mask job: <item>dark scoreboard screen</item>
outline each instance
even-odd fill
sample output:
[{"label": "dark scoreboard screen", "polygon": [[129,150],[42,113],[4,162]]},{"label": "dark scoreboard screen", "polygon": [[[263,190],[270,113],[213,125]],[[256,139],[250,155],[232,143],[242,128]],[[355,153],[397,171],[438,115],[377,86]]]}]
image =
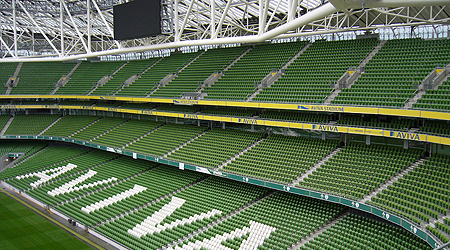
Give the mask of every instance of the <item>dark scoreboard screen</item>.
[{"label": "dark scoreboard screen", "polygon": [[159,0],[135,0],[130,2],[114,6],[113,5],[114,27],[114,40],[125,40],[142,37],[146,37],[161,34],[161,19],[160,15],[161,11],[161,5]]}]

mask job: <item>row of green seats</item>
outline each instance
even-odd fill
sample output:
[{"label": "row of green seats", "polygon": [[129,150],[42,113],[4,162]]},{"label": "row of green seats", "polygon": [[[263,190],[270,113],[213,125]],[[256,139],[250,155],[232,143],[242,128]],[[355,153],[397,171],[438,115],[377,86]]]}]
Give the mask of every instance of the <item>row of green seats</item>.
[{"label": "row of green seats", "polygon": [[157,111],[164,111],[173,112],[192,113],[196,113],[199,109],[199,107],[197,106],[187,106],[177,105],[165,104],[161,104],[154,109]]},{"label": "row of green seats", "polygon": [[413,97],[415,93],[414,84],[420,84],[427,75],[439,64],[444,65],[448,64],[450,49],[450,40],[446,39],[438,40],[427,40],[419,38],[408,39],[389,40],[380,50],[368,63],[365,68],[365,72],[351,87],[342,90],[332,103],[334,104],[359,105],[392,106],[401,108],[405,106],[409,99]]},{"label": "row of green seats", "polygon": [[173,53],[169,56],[158,59],[155,62],[149,69],[141,73],[138,77],[132,84],[128,86],[124,86],[124,88],[119,90],[115,95],[122,96],[142,96],[144,97],[152,93],[157,87],[162,79],[169,75],[177,74],[179,70],[180,70],[200,54],[200,52],[193,53]]},{"label": "row of green seats", "polygon": [[186,142],[193,138],[208,128],[190,125],[170,124],[166,124],[156,130],[133,143],[125,147],[125,149],[155,156],[162,156],[167,153]]},{"label": "row of green seats", "polygon": [[315,164],[337,147],[339,141],[331,140],[324,141],[322,140],[273,134],[245,153],[223,167],[224,171],[271,181],[286,184],[291,183]]},{"label": "row of green seats", "polygon": [[296,42],[292,43],[283,43],[256,45],[233,65],[229,69],[225,71],[223,76],[212,85],[201,91],[208,94],[204,99],[235,99],[244,100],[248,98],[251,94],[255,92],[255,84],[260,84],[263,79],[274,70],[278,71],[307,44],[305,42]]},{"label": "row of green seats", "polygon": [[[2,83],[6,83],[10,77],[12,77],[17,69],[18,63],[0,63],[0,82]],[[0,84],[0,94],[2,94],[2,95],[6,93],[7,87],[6,88],[5,84]]]},{"label": "row of green seats", "polygon": [[59,118],[59,115],[15,115],[12,121],[6,131],[4,135],[37,135],[49,126],[55,121]]},{"label": "row of green seats", "polygon": [[438,111],[450,110],[450,102],[448,97],[450,94],[450,80],[446,80],[437,88],[439,89],[432,89],[426,90],[426,92],[413,106],[414,108],[423,109],[440,110]]},{"label": "row of green seats", "polygon": [[290,111],[274,110],[265,110],[264,112],[259,115],[259,118],[275,120],[292,121],[301,122],[305,122],[318,123],[327,124],[331,119],[332,121],[332,116],[328,114],[311,112]]},{"label": "row of green seats", "polygon": [[426,120],[422,126],[420,126],[420,132],[428,134],[450,137],[450,127],[448,122],[446,121],[432,120]]},{"label": "row of green seats", "polygon": [[[157,199],[197,181],[205,175],[198,172],[181,172],[170,166],[162,166],[154,167],[156,163],[142,162],[139,165],[130,163],[132,161],[136,161],[131,158],[127,158],[129,162],[123,168],[128,168],[136,173],[141,171],[142,168],[150,168],[150,169],[134,177],[120,181],[116,184],[109,187],[87,195],[75,200],[56,207],[59,210],[88,225],[96,225],[101,222],[108,220],[117,216],[151,203]],[[131,189],[136,185],[143,186],[146,190],[132,196],[89,213],[83,211],[80,209]]]},{"label": "row of green seats", "polygon": [[392,177],[401,171],[407,168],[422,155],[420,150],[411,149],[407,150],[400,147],[381,145],[369,145],[357,143],[353,143],[346,146],[330,159],[322,164],[319,168],[298,184],[299,186],[334,194],[353,199],[358,200],[374,191]]},{"label": "row of green seats", "polygon": [[63,86],[58,88],[58,90],[54,93],[57,94],[87,95],[97,84],[99,80],[112,74],[125,63],[122,61],[98,62],[82,61],[81,63],[72,74],[69,81]]},{"label": "row of green seats", "polygon": [[249,48],[246,46],[242,46],[238,47],[231,47],[225,48],[209,49],[182,71],[168,84],[157,89],[151,96],[160,97],[181,97],[186,92],[197,92],[200,88],[200,87],[208,77],[216,72],[221,72],[246,50]]},{"label": "row of green seats", "polygon": [[113,75],[111,79],[102,86],[97,87],[90,95],[113,95],[124,87],[125,87],[124,82],[134,75],[140,74],[141,73],[155,63],[159,58],[151,58],[146,60],[135,60],[129,61],[118,71]]},{"label": "row of green seats", "polygon": [[252,117],[259,112],[255,109],[241,108],[235,108],[231,109],[227,107],[203,107],[201,111],[199,112],[202,114],[213,115],[217,115],[245,117]]},{"label": "row of green seats", "polygon": [[69,137],[75,139],[85,140],[87,141],[91,140],[107,131],[119,126],[127,121],[127,119],[122,118],[104,117],[101,119],[97,120],[94,122],[83,128],[79,128],[82,130],[75,131],[73,132],[77,132]]},{"label": "row of green seats", "polygon": [[253,100],[258,101],[283,102],[312,103],[323,103],[333,90],[331,84],[335,84],[340,77],[351,67],[356,67],[374,48],[378,42],[377,39],[364,39],[333,41],[328,41],[322,40],[316,41],[306,50],[291,64],[287,68],[284,75],[268,88],[264,88]]},{"label": "row of green seats", "polygon": [[416,122],[412,119],[405,119],[401,118],[397,119],[393,117],[387,118],[383,121],[379,121],[379,117],[371,117],[356,115],[346,115],[342,116],[337,120],[337,124],[342,125],[362,127],[375,128],[379,128],[396,130],[403,131],[409,131],[409,129],[415,126]]},{"label": "row of green seats", "polygon": [[[87,150],[81,149],[67,150],[67,148],[61,147],[49,146],[40,151],[36,154],[24,160],[18,164],[13,167],[5,169],[4,171],[0,173],[0,179],[6,179],[35,172],[43,171],[53,167],[51,166],[57,163],[64,162],[72,158],[79,156],[88,152]],[[27,180],[28,184],[41,178],[35,176]],[[28,185],[28,189],[30,186]]]},{"label": "row of green seats", "polygon": [[261,133],[256,133],[241,131],[234,129],[212,129],[203,135],[167,156],[167,158],[183,162],[188,162],[195,165],[204,166],[211,168],[215,168],[224,162],[250,146],[256,141],[264,135]]},{"label": "row of green seats", "polygon": [[[147,164],[142,164],[142,161],[133,161],[129,157],[105,156],[90,160],[86,158],[77,160],[81,165],[83,171],[75,170],[79,168],[72,169],[78,172],[73,172],[59,179],[35,189],[28,191],[29,194],[40,199],[53,206],[57,206],[72,201],[81,199],[103,190],[106,190],[140,174],[144,173],[147,169]],[[76,185],[69,189],[60,188],[70,184],[77,181]],[[91,157],[95,157],[95,154],[91,154]]]},{"label": "row of green seats", "polygon": [[4,156],[5,154],[14,153],[22,153],[23,155],[19,158],[14,160],[14,162],[8,163],[18,165],[19,163],[40,150],[47,146],[48,144],[47,142],[39,141],[1,141],[0,144],[0,156]]},{"label": "row of green seats", "polygon": [[18,76],[19,80],[17,86],[12,88],[10,94],[50,94],[55,88],[56,84],[60,78],[67,75],[74,67],[77,63],[69,62],[24,62],[21,67]]},{"label": "row of green seats", "polygon": [[390,186],[371,200],[371,203],[382,207],[385,209],[399,213],[410,218],[420,225],[421,221],[429,222],[431,218],[438,219],[440,214],[446,215],[450,207],[450,185],[448,181],[450,174],[450,156],[436,154],[431,157],[415,168],[397,182]]},{"label": "row of green seats", "polygon": [[255,204],[232,217],[215,225],[207,230],[184,241],[172,249],[201,249],[202,243],[208,242],[209,249],[219,249],[218,247],[222,245],[235,250],[242,249],[243,245],[249,246],[249,249],[272,250],[291,249],[294,245],[314,232],[344,211],[345,207],[335,204],[282,192],[275,192],[275,193],[259,201]]},{"label": "row of green seats", "polygon": [[134,103],[125,103],[120,106],[122,108],[134,109],[145,110],[151,110],[157,107],[157,104],[155,103],[142,103],[136,102]]},{"label": "row of green seats", "polygon": [[[104,151],[94,150],[87,153],[71,159],[66,162],[57,163],[51,167],[54,168],[67,165],[68,162],[77,166],[77,167],[67,171],[37,188],[27,191],[28,194],[49,205],[55,206],[58,203],[63,202],[92,191],[93,187],[86,186],[79,190],[72,190],[72,192],[62,193],[55,192],[55,190],[62,186],[70,184],[70,182],[75,180],[81,176],[85,175],[91,170],[92,170],[98,173],[90,177],[84,182],[78,182],[72,187],[78,189],[84,184],[93,183],[98,180],[108,179],[112,176],[118,179],[126,177],[127,169],[123,170],[123,173],[121,167],[117,168],[118,164],[111,166],[110,162],[118,162],[117,158],[121,158],[117,154]],[[104,183],[97,183],[96,188],[100,188],[112,183],[110,182],[106,182]],[[104,174],[108,171],[113,171],[114,175]],[[53,193],[52,197],[48,192]]]},{"label": "row of green seats", "polygon": [[141,137],[160,126],[164,123],[158,122],[142,120],[131,120],[118,127],[104,134],[99,137],[92,140],[92,142],[97,144],[119,148],[123,147],[135,140]]},{"label": "row of green seats", "polygon": [[[436,222],[436,228],[435,228],[429,225],[425,228],[434,235],[440,240],[444,243],[444,244],[449,242],[449,238],[443,233],[438,229],[437,228],[443,229],[444,228],[442,227],[446,225],[441,224],[443,223]],[[449,229],[447,226],[445,229]]]},{"label": "row of green seats", "polygon": [[[230,215],[238,209],[259,198],[269,191],[261,187],[246,184],[216,177],[211,177],[177,193],[173,196],[169,196],[161,201],[141,209],[134,213],[99,227],[99,231],[116,238],[122,239],[126,242],[125,245],[133,249],[136,245],[153,249],[160,248],[190,234],[195,231],[227,215]],[[138,225],[144,225],[151,221],[152,215],[155,216],[155,212],[161,210],[162,206],[172,206],[176,209],[171,213],[163,212],[161,220],[158,227],[165,226],[161,231],[145,233],[139,238],[128,231],[139,231],[134,228]],[[174,227],[168,227],[174,223],[179,223]],[[208,212],[211,216],[207,216]]]},{"label": "row of green seats", "polygon": [[398,227],[380,221],[376,221],[359,215],[351,214],[346,216],[330,228],[302,246],[299,250],[314,250],[319,249],[330,250],[338,249],[342,250],[361,249],[386,250],[421,250],[432,249],[427,243],[409,232]]},{"label": "row of green seats", "polygon": [[91,116],[71,115],[64,116],[56,123],[42,134],[46,136],[55,136],[68,137],[77,131],[100,119],[100,117],[96,116]]}]

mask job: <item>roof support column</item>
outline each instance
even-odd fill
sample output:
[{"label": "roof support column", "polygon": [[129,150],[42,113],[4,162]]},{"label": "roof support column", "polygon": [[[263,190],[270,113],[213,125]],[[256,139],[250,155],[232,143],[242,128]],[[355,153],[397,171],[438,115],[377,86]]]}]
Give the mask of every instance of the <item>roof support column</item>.
[{"label": "roof support column", "polygon": [[297,13],[297,9],[299,2],[299,0],[291,0],[291,5],[289,6],[288,13],[288,22],[290,22],[295,19],[296,13]]},{"label": "roof support column", "polygon": [[64,14],[63,5],[62,1],[64,1],[64,0],[60,0],[60,28],[61,46],[61,52],[60,56],[63,57],[64,57],[65,53],[64,34],[63,28],[64,20]]},{"label": "roof support column", "polygon": [[178,8],[179,0],[174,0],[174,11],[175,33],[175,42],[179,42],[180,40],[179,23],[179,15]]},{"label": "roof support column", "polygon": [[[180,41],[181,36],[184,31],[186,24],[187,24],[190,13],[191,13],[194,1],[191,1],[187,11],[183,22],[182,25],[181,29],[179,30],[177,35],[176,36],[177,41]],[[176,0],[177,2],[179,1],[177,0]],[[176,27],[178,27],[177,25]]]},{"label": "roof support column", "polygon": [[64,8],[66,11],[76,32],[78,36],[78,37],[82,43],[83,46],[86,51],[87,53],[88,51],[88,49],[85,41],[83,36],[79,30],[77,25],[74,20],[72,15],[69,10],[65,2],[63,1],[62,1]]},{"label": "roof support column", "polygon": [[90,0],[87,0],[87,19],[87,39],[88,39],[87,43],[88,49],[87,53],[91,53],[92,52],[91,49],[91,21]]},{"label": "roof support column", "polygon": [[[98,6],[98,3],[97,5],[96,0],[92,0],[93,3],[104,24],[105,25],[109,32],[111,37],[115,36],[114,35],[113,31],[109,24],[106,20],[103,14]],[[120,43],[116,40],[114,40],[114,41],[119,49],[122,47]]]},{"label": "roof support column", "polygon": [[224,10],[220,20],[217,28],[215,33],[214,33],[212,38],[214,39],[217,38],[218,34],[221,30],[221,28],[222,26],[229,9],[231,5],[232,0],[229,0],[227,3],[227,4]]},{"label": "roof support column", "polygon": [[11,5],[12,5],[13,15],[13,23],[14,41],[14,57],[18,57],[17,39],[17,34],[16,17],[16,1],[14,0],[12,0]]},{"label": "roof support column", "polygon": [[210,37],[212,38],[215,33],[215,0],[210,0],[211,13],[210,22],[211,20],[210,27]]},{"label": "roof support column", "polygon": [[[46,40],[50,45],[54,51],[59,55],[57,56],[61,56],[59,51],[54,45],[51,40],[50,40],[46,34],[42,29],[40,25],[35,21],[35,19],[23,5],[19,0],[18,4],[19,4],[21,8],[32,22],[37,28],[42,35],[43,35]],[[18,39],[13,39],[16,40]],[[17,50],[17,45],[16,48]]]},{"label": "roof support column", "polygon": [[268,0],[259,0],[259,22],[258,35],[262,35],[264,32],[265,27],[266,23],[267,15],[267,9],[266,5],[269,6],[267,5],[271,2]]}]

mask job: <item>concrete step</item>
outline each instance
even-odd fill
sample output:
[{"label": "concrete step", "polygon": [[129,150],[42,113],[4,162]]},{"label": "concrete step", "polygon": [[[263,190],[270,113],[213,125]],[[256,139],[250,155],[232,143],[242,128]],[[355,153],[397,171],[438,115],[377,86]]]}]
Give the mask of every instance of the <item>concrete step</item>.
[{"label": "concrete step", "polygon": [[11,116],[8,121],[3,128],[0,133],[0,136],[3,136],[4,134],[5,133],[12,122],[14,118],[14,116]]},{"label": "concrete step", "polygon": [[214,169],[217,170],[222,169],[223,167],[228,165],[229,163],[238,158],[246,152],[263,141],[266,138],[261,138],[246,148],[239,152],[229,159],[222,163],[216,168]]},{"label": "concrete step", "polygon": [[59,118],[57,119],[53,122],[51,124],[38,134],[38,136],[42,135],[44,133],[49,129],[60,120],[62,119],[62,115],[61,117],[57,117]]},{"label": "concrete step", "polygon": [[289,185],[290,186],[294,187],[295,186],[305,179],[311,174],[319,168],[323,164],[326,162],[336,154],[342,150],[342,148],[336,148],[336,149],[331,152],[331,153],[324,157],[318,162],[315,164],[308,170],[303,174],[300,176]]},{"label": "concrete step", "polygon": [[69,137],[69,138],[78,133],[91,126],[96,123],[101,119],[103,118],[101,116],[100,118],[91,123],[80,129],[76,131],[67,137]]},{"label": "concrete step", "polygon": [[200,133],[194,137],[189,140],[190,141],[185,142],[177,147],[171,151],[164,155],[164,157],[166,157],[170,155],[178,150],[179,150],[188,144],[189,144],[195,140],[196,139],[204,135],[208,131],[204,131]]},{"label": "concrete step", "polygon": [[346,212],[322,226],[320,228],[309,235],[307,236],[303,239],[292,246],[293,247],[287,248],[290,250],[299,249],[318,236],[327,230],[332,227],[341,220],[349,214],[349,212]]},{"label": "concrete step", "polygon": [[361,203],[365,203],[370,200],[378,194],[382,192],[382,191],[386,189],[401,178],[402,178],[406,175],[416,167],[423,163],[426,159],[424,158],[420,158],[410,165],[410,166],[403,170],[399,172],[395,175],[393,176],[383,184],[382,184],[375,190],[369,194],[363,197],[359,202]]}]

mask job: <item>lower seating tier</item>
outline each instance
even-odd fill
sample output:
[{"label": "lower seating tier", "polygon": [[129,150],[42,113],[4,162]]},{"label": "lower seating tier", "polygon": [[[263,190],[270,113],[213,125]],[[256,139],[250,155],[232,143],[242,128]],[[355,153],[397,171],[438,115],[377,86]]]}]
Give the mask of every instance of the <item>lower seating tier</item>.
[{"label": "lower seating tier", "polygon": [[[326,230],[322,235],[334,234],[333,241],[321,242],[328,237],[318,236],[300,249],[316,249],[317,244],[322,246],[330,244],[327,250],[339,245],[344,249],[352,249],[352,246],[368,246],[372,249],[430,249],[426,244],[406,231],[380,222],[354,215],[341,216],[347,211],[344,206],[239,182],[187,170],[182,171],[175,168],[102,151],[50,146],[17,166],[1,173],[0,178],[18,187],[26,193],[52,206],[56,209],[131,249],[152,249],[164,247],[168,249],[200,249],[204,247],[215,250],[220,245],[233,249],[238,249],[253,242],[258,249],[289,249],[322,227],[330,225],[330,229]],[[445,183],[449,176],[448,157],[434,156],[423,164],[429,168],[417,167],[403,178],[407,180],[409,175],[420,176],[422,185],[416,185],[422,190],[418,199],[431,203],[432,197],[436,197],[434,203],[444,207],[450,203],[444,197],[450,197],[447,193],[441,193],[435,188],[436,192],[425,197],[425,191],[432,189],[426,186],[435,183]],[[398,161],[388,157],[393,154],[402,161],[408,161],[417,155],[413,149],[405,152],[389,149],[375,154],[379,158],[386,159],[384,166],[379,166],[379,171]],[[64,169],[69,163],[77,166],[34,187],[29,184],[43,178],[42,174],[31,177],[31,173],[40,172],[49,176]],[[436,223],[436,227],[428,230],[444,241],[450,219],[446,219],[441,223]],[[368,154],[358,146],[347,146],[355,155]],[[381,150],[375,146],[368,146],[375,152]],[[438,184],[444,190],[450,190],[445,184]],[[273,139],[284,137],[280,135],[272,135]],[[196,233],[200,228],[205,228],[204,232]],[[261,235],[255,239],[254,233]],[[373,162],[369,157],[365,161]],[[408,190],[402,192],[409,195]],[[274,145],[280,144],[275,140]]]}]

